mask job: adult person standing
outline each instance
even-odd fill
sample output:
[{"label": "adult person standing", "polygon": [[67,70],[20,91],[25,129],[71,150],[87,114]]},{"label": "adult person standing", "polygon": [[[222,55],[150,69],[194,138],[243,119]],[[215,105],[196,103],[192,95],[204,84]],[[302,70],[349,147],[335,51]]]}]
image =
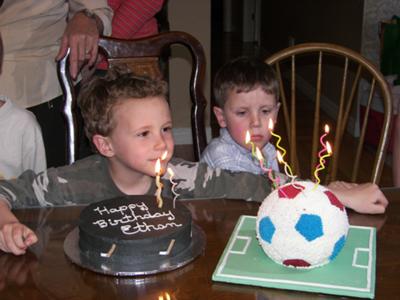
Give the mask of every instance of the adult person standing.
[{"label": "adult person standing", "polygon": [[[159,32],[158,27],[158,22],[155,16],[162,8],[165,0],[108,0],[108,4],[112,9],[114,14],[112,21],[112,37],[122,39],[135,39],[149,36],[157,34]],[[96,67],[101,70],[107,70],[107,63],[104,57]]]},{"label": "adult person standing", "polygon": [[48,167],[64,165],[66,161],[65,122],[61,112],[63,104],[62,93],[57,76],[57,63],[66,53],[68,48],[71,48],[70,59],[70,73],[76,80],[81,67],[86,63],[90,66],[95,63],[98,51],[98,39],[100,34],[109,35],[111,31],[112,10],[108,6],[106,0],[8,0],[4,0],[3,4],[0,9],[0,32],[2,32],[4,48],[4,60],[0,83],[0,94],[5,94],[21,107],[30,109],[35,115],[42,129]]},{"label": "adult person standing", "polygon": [[[44,146],[40,127],[32,113],[24,109],[18,107],[6,96],[0,94],[0,179],[9,179],[18,177],[24,171],[28,169],[34,169],[38,172],[46,170],[46,163]],[[2,71],[3,51],[2,37],[0,32],[0,76]],[[2,3],[0,0],[0,7]]]}]

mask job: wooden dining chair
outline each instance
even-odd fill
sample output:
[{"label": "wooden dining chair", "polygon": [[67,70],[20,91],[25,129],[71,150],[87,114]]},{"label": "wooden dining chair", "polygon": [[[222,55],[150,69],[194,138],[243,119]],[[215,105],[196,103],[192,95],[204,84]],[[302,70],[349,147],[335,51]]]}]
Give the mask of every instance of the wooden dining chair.
[{"label": "wooden dining chair", "polygon": [[[333,146],[332,157],[326,159],[325,169],[317,174],[324,183],[339,179],[353,182],[368,181],[378,183],[382,172],[389,135],[390,124],[392,113],[392,104],[390,91],[383,76],[375,65],[353,50],[338,45],[323,43],[306,43],[293,46],[278,52],[267,58],[265,62],[274,68],[278,77],[280,86],[280,99],[282,106],[280,116],[283,120],[281,130],[287,137],[289,157],[289,163],[299,177],[313,178],[321,149],[320,139],[322,135],[325,122],[330,126],[330,132],[326,137]],[[383,124],[379,131],[378,144],[376,149],[366,145],[366,138],[367,128],[373,100],[381,103],[383,107]],[[359,136],[353,139],[348,128],[359,128]],[[359,102],[364,103],[363,113],[360,115]],[[308,132],[299,129],[309,128]]]},{"label": "wooden dining chair", "polygon": [[[206,61],[204,51],[202,46],[198,40],[188,33],[176,31],[169,31],[152,36],[133,40],[123,40],[105,37],[99,38],[99,49],[106,57],[110,67],[123,64],[128,66],[134,74],[156,78],[165,78],[165,72],[162,71],[162,67],[166,62],[160,59],[161,56],[165,57],[165,51],[169,51],[169,47],[174,44],[180,44],[187,48],[192,57],[192,65],[191,76],[188,89],[190,94],[191,108],[190,117],[191,121],[193,145],[194,156],[195,160],[199,160],[200,156],[206,145],[206,133],[204,119],[204,113],[206,105],[206,100],[203,93]],[[68,162],[73,163],[76,159],[77,140],[76,125],[74,110],[76,103],[75,93],[69,73],[68,63],[69,53],[59,63],[58,70],[65,101],[64,113],[67,121],[68,137]]]}]

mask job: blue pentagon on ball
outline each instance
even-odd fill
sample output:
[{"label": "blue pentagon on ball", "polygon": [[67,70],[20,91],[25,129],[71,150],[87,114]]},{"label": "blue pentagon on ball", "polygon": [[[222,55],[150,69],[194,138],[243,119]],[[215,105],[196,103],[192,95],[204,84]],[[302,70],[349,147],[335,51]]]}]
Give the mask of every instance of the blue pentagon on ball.
[{"label": "blue pentagon on ball", "polygon": [[346,237],[344,234],[335,244],[331,255],[329,258],[331,260],[333,260],[339,253],[344,246],[345,245]]},{"label": "blue pentagon on ball", "polygon": [[276,230],[276,229],[270,218],[268,216],[263,218],[262,218],[260,222],[259,223],[259,231],[261,238],[265,241],[269,243],[271,243],[272,239],[273,236]]},{"label": "blue pentagon on ball", "polygon": [[298,232],[308,241],[312,241],[318,238],[319,237],[323,236],[323,230],[321,217],[317,215],[311,214],[302,214],[299,219],[295,227]]}]

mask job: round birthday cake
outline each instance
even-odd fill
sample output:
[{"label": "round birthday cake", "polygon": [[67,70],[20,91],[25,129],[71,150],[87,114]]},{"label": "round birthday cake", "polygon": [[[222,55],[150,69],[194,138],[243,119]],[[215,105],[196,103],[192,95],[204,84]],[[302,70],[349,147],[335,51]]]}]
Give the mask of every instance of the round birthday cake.
[{"label": "round birthday cake", "polygon": [[344,206],[330,190],[325,187],[311,182],[298,181],[281,186],[265,198],[258,211],[256,231],[258,239],[265,253],[274,261],[285,266],[297,268],[312,268],[324,265],[330,262],[339,254],[345,243],[349,226],[347,214]]},{"label": "round birthday cake", "polygon": [[127,196],[101,201],[88,206],[82,211],[79,222],[79,247],[81,252],[88,256],[97,256],[103,260],[121,263],[127,262],[131,264],[137,261],[142,263],[148,261],[160,259],[178,254],[189,246],[192,240],[192,220],[190,211],[182,204],[177,202],[175,208],[170,200],[164,202],[162,208],[157,207],[155,196]]}]

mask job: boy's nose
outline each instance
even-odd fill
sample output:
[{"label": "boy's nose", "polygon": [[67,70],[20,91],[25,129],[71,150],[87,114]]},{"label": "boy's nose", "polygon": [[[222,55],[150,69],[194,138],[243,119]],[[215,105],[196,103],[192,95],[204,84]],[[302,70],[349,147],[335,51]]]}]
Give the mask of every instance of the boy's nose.
[{"label": "boy's nose", "polygon": [[166,142],[164,137],[160,135],[159,137],[158,135],[155,145],[155,149],[158,150],[166,150],[167,143]]},{"label": "boy's nose", "polygon": [[258,115],[259,114],[252,114],[251,116],[250,125],[253,127],[259,127],[261,123],[260,119]]}]

